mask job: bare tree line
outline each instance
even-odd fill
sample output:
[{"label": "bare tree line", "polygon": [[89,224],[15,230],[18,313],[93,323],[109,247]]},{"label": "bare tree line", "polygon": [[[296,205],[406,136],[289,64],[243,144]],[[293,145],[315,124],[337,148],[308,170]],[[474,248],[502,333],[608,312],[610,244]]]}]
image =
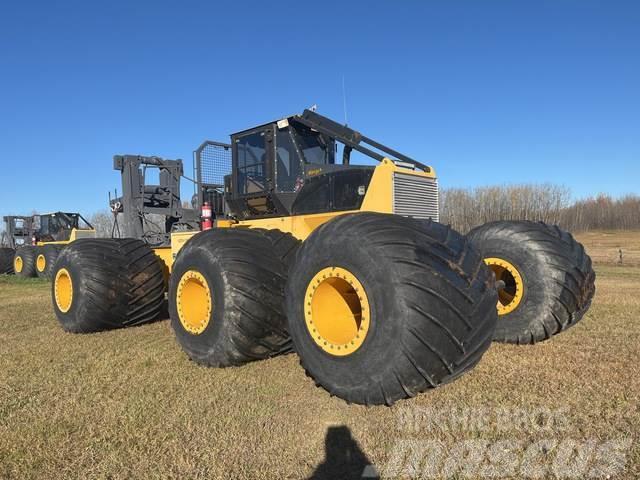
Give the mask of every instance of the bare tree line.
[{"label": "bare tree line", "polygon": [[601,194],[596,197],[578,201],[561,212],[560,224],[571,231],[580,231],[604,229],[640,229],[640,196],[634,195],[628,195],[615,199],[608,195]]},{"label": "bare tree line", "polygon": [[[526,184],[522,185],[492,186],[469,189],[450,188],[440,191],[440,221],[450,225],[458,231],[465,233],[474,227],[490,221],[523,219],[557,224],[570,231],[576,232],[603,229],[640,229],[640,195],[628,195],[618,198],[603,194],[571,203],[569,188],[551,184]],[[113,214],[106,209],[95,213],[89,218],[99,237],[112,237]],[[147,229],[160,231],[163,219],[154,215],[149,215]],[[0,237],[6,234],[1,223],[0,228]]]},{"label": "bare tree line", "polygon": [[113,223],[114,217],[110,210],[105,210],[94,213],[89,219],[89,221],[92,225],[96,231],[96,236],[102,238],[110,238],[112,235]]},{"label": "bare tree line", "polygon": [[490,221],[501,220],[516,220],[520,219],[545,222],[551,224],[557,224],[570,231],[574,232],[598,229],[640,229],[640,196],[628,195],[617,199],[604,194],[570,203],[570,189],[561,186],[549,184],[527,184],[517,185],[481,187],[470,189],[446,189],[441,192],[440,210],[440,222],[451,224],[456,230],[467,232],[474,227]]},{"label": "bare tree line", "polygon": [[513,220],[520,219],[547,222],[557,224],[560,219],[560,213],[569,203],[570,192],[567,188],[547,184],[543,185],[521,185],[480,187],[472,189],[446,189],[441,192],[441,205],[440,221],[452,225],[457,231],[466,232],[474,227],[493,220]]}]

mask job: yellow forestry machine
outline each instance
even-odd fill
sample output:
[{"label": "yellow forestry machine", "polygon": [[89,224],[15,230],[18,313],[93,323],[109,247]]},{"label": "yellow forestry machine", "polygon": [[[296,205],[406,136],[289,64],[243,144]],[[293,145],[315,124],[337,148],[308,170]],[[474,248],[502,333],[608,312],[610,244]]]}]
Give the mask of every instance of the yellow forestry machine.
[{"label": "yellow forestry machine", "polygon": [[[235,366],[294,350],[316,384],[348,402],[363,404],[390,404],[455,379],[478,363],[493,340],[528,345],[551,337],[577,323],[589,307],[595,288],[591,261],[580,244],[558,227],[526,221],[492,222],[463,235],[438,222],[438,188],[435,170],[311,110],[230,135],[231,144],[207,142],[198,150],[196,207],[206,213],[200,222],[205,231],[171,230],[168,244],[151,246],[140,239],[80,239],[64,249],[55,265],[52,296],[55,312],[65,331],[92,332],[156,320],[167,296],[172,328],[181,347],[194,362],[213,367]],[[357,154],[379,161],[376,166],[351,163]]]},{"label": "yellow forestry machine", "polygon": [[79,213],[61,212],[54,212],[29,216],[9,216],[3,217],[6,229],[7,247],[0,248],[0,274],[14,274],[24,277],[37,277],[50,278],[53,267],[60,252],[64,246],[80,238],[90,238],[95,237],[96,232],[88,221]]}]

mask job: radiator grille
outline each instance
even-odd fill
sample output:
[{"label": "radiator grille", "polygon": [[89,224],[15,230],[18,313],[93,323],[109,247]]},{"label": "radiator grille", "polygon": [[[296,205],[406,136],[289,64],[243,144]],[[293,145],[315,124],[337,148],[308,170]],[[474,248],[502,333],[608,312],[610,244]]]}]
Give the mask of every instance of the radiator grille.
[{"label": "radiator grille", "polygon": [[422,219],[426,219],[430,218],[435,221],[439,221],[439,203],[437,179],[401,173],[394,173],[393,204],[393,210],[395,214]]}]

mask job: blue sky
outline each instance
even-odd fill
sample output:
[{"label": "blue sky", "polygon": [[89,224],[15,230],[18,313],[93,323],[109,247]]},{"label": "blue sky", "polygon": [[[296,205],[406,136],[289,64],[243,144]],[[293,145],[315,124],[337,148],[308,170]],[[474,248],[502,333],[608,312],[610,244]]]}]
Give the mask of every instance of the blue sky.
[{"label": "blue sky", "polygon": [[106,207],[108,190],[119,187],[119,174],[112,170],[112,154],[137,153],[184,159],[191,170],[191,152],[203,139],[228,140],[228,134],[318,104],[320,113],[343,120],[342,77],[346,84],[349,125],[437,169],[442,187],[550,181],[570,187],[576,198],[606,191],[615,195],[640,191],[640,1],[492,1],[240,2],[183,1],[3,2],[0,12],[0,214],[50,210],[78,210],[87,214]]}]

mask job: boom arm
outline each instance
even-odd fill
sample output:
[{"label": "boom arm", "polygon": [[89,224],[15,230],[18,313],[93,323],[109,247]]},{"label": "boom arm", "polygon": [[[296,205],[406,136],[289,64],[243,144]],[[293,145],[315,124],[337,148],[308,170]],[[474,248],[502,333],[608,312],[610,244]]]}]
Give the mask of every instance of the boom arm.
[{"label": "boom arm", "polygon": [[421,163],[367,137],[358,132],[310,110],[304,110],[303,115],[297,115],[293,118],[302,124],[319,132],[334,138],[345,144],[349,148],[354,149],[381,162],[386,157],[362,145],[366,144],[391,156],[403,162],[411,164],[415,167],[428,173],[431,171],[430,167]]}]

